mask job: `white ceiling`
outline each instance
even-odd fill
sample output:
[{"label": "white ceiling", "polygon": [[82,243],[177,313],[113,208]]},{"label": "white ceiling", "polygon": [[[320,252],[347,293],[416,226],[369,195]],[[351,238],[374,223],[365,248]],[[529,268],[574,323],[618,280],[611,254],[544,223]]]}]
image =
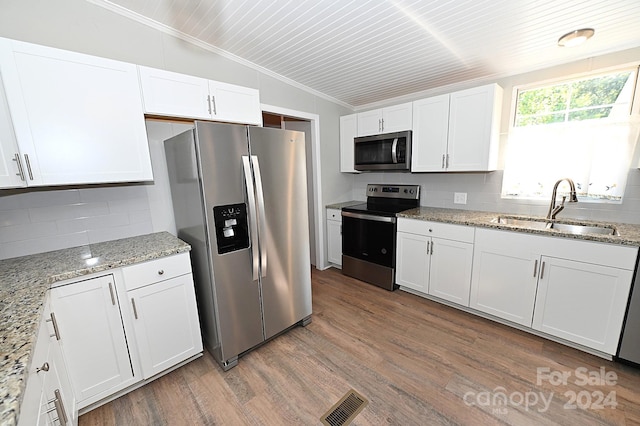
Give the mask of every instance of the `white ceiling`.
[{"label": "white ceiling", "polygon": [[[503,77],[620,50],[640,46],[640,0],[310,0],[89,0],[135,19],[162,24],[347,104],[356,107],[464,81]],[[560,48],[555,43],[562,34],[584,27],[595,27],[595,36],[584,45],[573,48]]]}]

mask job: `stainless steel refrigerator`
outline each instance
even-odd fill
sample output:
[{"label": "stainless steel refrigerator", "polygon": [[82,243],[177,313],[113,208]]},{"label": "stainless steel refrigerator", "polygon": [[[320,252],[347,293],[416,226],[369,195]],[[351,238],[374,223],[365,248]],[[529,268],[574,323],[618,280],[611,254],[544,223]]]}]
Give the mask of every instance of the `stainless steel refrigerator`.
[{"label": "stainless steel refrigerator", "polygon": [[165,151],[178,237],[191,244],[192,263],[203,336],[206,346],[225,371],[235,366],[240,355],[296,324],[305,325],[311,321],[311,280],[304,133],[284,130],[205,122],[196,122],[193,129],[165,141]]}]

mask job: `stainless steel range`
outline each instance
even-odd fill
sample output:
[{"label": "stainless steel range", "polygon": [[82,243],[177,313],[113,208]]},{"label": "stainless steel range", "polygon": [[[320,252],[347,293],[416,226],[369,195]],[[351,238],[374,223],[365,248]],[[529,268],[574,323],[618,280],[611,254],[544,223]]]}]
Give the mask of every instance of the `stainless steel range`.
[{"label": "stainless steel range", "polygon": [[367,202],[362,204],[342,208],[342,244],[343,248],[342,263],[342,273],[389,290],[397,288],[395,284],[396,224],[396,213],[419,206],[420,187],[416,185],[382,185],[368,184],[367,189]]}]

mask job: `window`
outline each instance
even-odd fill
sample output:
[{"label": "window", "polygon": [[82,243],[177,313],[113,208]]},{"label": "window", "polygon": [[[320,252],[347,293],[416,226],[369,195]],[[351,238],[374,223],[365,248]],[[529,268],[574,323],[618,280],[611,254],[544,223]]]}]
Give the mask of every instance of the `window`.
[{"label": "window", "polygon": [[622,198],[630,165],[638,134],[638,125],[631,120],[631,106],[637,79],[637,69],[627,69],[585,78],[518,90],[514,120],[510,130],[502,193],[503,198],[536,199],[549,200],[555,181],[567,177],[573,179],[576,184],[579,199],[603,202],[619,202]]}]

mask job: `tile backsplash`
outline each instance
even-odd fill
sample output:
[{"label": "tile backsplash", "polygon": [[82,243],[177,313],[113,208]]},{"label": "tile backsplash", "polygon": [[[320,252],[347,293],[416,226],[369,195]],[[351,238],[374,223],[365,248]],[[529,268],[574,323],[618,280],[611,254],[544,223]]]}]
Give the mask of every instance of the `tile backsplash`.
[{"label": "tile backsplash", "polygon": [[150,207],[145,184],[123,186],[118,185],[72,189],[12,190],[5,190],[0,193],[0,259],[37,253],[149,233],[153,231]]},{"label": "tile backsplash", "polygon": [[[421,186],[421,206],[450,208],[543,216],[547,213],[549,201],[532,201],[501,199],[502,178],[503,170],[485,173],[364,173],[355,175],[352,196],[355,200],[365,200],[366,185],[370,183],[383,184],[412,184]],[[580,202],[576,204],[567,204],[564,211],[558,217],[628,223],[640,223],[640,170],[630,168],[623,203],[594,203]],[[467,204],[454,204],[454,192],[467,192]]]}]

